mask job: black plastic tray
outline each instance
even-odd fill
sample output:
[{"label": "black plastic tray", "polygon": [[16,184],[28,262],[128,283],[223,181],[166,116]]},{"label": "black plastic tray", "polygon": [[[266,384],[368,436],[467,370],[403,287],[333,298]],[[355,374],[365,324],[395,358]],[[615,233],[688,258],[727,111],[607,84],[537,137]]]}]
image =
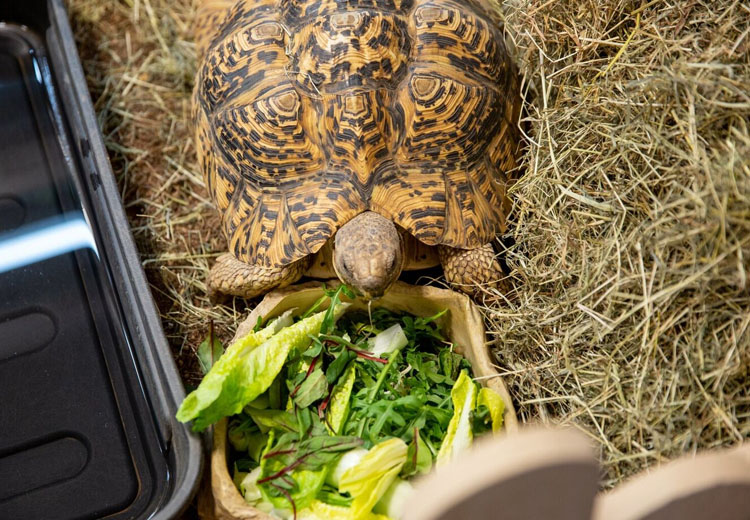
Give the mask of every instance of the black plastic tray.
[{"label": "black plastic tray", "polygon": [[202,461],[200,440],[173,418],[184,393],[129,231],[116,186],[96,122],[62,1],[25,0],[0,2],[0,300],[0,519],[175,518],[189,501],[198,484]]}]

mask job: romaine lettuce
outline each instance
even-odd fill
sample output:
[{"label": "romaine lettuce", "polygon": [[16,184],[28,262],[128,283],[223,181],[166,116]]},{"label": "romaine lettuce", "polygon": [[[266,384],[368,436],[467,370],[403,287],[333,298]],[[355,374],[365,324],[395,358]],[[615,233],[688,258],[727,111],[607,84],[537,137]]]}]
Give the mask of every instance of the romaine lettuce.
[{"label": "romaine lettuce", "polygon": [[471,418],[471,413],[475,409],[477,389],[475,384],[464,369],[450,392],[454,408],[454,412],[436,458],[436,466],[439,467],[447,463],[471,445],[473,438]]},{"label": "romaine lettuce", "polygon": [[497,434],[502,429],[503,421],[504,403],[501,397],[492,389],[484,387],[479,392],[477,400],[477,406],[486,406],[490,413],[492,421],[492,428],[493,434]]},{"label": "romaine lettuce", "polygon": [[339,484],[339,492],[344,493],[349,492],[354,499],[351,506],[352,520],[360,520],[365,519],[372,509],[396,478],[407,458],[407,445],[400,438],[392,438],[373,446],[357,465],[346,470],[341,477]]},{"label": "romaine lettuce", "polygon": [[[347,507],[330,505],[318,500],[311,503],[310,507],[301,511],[297,515],[297,520],[355,520],[351,509]],[[370,513],[360,518],[364,520],[389,520],[387,516]]]},{"label": "romaine lettuce", "polygon": [[276,322],[257,332],[252,332],[230,346],[222,357],[217,361],[196,390],[190,393],[183,402],[177,413],[177,419],[183,422],[194,420],[193,428],[196,432],[202,430],[224,417],[239,413],[245,405],[254,400],[268,388],[282,368],[289,352],[293,349],[304,350],[309,344],[311,334],[318,334],[326,313],[320,312],[279,330]]},{"label": "romaine lettuce", "polygon": [[333,435],[340,434],[342,427],[346,420],[349,412],[350,399],[352,390],[355,380],[355,365],[352,361],[347,368],[332,391],[330,401],[328,419],[326,426],[329,431]]}]

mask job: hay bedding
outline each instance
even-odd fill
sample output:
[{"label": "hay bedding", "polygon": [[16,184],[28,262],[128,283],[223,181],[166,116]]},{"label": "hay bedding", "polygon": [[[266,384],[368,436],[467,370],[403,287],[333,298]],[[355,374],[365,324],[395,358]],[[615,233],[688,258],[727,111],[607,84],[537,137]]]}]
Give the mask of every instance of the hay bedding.
[{"label": "hay bedding", "polygon": [[[523,167],[526,176],[514,187],[513,244],[506,253],[516,287],[507,298],[485,306],[497,357],[523,419],[574,424],[598,443],[606,470],[603,486],[609,487],[638,470],[686,452],[732,444],[750,435],[750,283],[750,7],[738,0],[655,0],[650,2],[577,0],[507,1],[501,6],[524,73],[529,144]],[[215,215],[197,168],[188,117],[195,62],[191,31],[195,7],[187,0],[68,1],[68,5],[87,77],[136,241],[183,378],[192,385],[199,379],[194,351],[213,321],[220,336],[227,339],[243,308],[210,307],[204,295],[208,266],[224,247]]]}]

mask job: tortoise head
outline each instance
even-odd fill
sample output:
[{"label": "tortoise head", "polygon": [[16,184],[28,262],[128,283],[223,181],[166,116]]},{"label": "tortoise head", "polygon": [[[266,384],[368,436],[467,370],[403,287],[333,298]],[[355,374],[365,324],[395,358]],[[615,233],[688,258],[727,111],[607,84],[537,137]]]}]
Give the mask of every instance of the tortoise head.
[{"label": "tortoise head", "polygon": [[392,221],[372,211],[367,211],[355,217],[339,229],[335,236],[333,252],[333,264],[337,275],[342,282],[348,285],[367,300],[379,298],[399,276],[404,264],[404,251],[401,236]]}]

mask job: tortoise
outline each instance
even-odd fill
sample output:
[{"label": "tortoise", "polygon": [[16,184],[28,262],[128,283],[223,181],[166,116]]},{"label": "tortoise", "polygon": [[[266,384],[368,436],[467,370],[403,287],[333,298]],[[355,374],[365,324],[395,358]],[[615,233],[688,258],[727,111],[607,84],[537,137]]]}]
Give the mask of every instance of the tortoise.
[{"label": "tortoise", "polygon": [[507,189],[513,180],[520,140],[519,119],[521,103],[518,72],[507,51],[499,22],[478,0],[205,0],[199,7],[196,41],[199,65],[192,103],[197,152],[209,193],[218,208],[230,253],[219,256],[208,277],[209,294],[250,298],[292,283],[303,276],[326,277],[335,275],[367,299],[379,298],[405,269],[419,269],[441,264],[447,281],[469,293],[479,285],[494,285],[504,276],[491,242],[506,229]]}]

